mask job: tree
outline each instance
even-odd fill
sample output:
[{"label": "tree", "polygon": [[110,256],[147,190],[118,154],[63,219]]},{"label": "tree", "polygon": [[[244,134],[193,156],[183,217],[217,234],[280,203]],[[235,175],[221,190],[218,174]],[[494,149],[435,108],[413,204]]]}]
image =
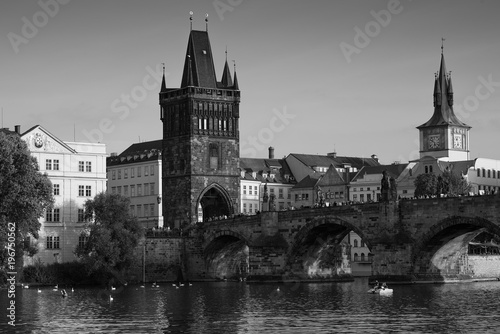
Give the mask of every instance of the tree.
[{"label": "tree", "polygon": [[431,173],[427,173],[425,174],[421,174],[417,176],[414,182],[415,190],[414,194],[416,197],[429,196],[436,195],[438,186],[438,179],[435,174]]},{"label": "tree", "polygon": [[46,174],[39,173],[37,160],[32,157],[25,142],[15,133],[7,133],[0,131],[0,244],[2,252],[1,263],[5,264],[6,256],[13,253],[9,238],[10,233],[15,233],[15,266],[18,273],[22,273],[24,251],[28,244],[23,241],[30,235],[37,239],[39,235],[40,224],[39,218],[43,216],[44,212],[53,205],[52,185]]},{"label": "tree", "polygon": [[445,170],[442,175],[443,183],[444,184],[443,193],[450,197],[454,197],[466,195],[470,192],[471,186],[466,179],[460,176],[449,170]]},{"label": "tree", "polygon": [[415,186],[415,195],[416,197],[437,195],[435,196],[445,195],[449,197],[453,197],[465,195],[470,191],[471,187],[467,180],[447,169],[441,175],[437,176],[432,173],[418,175],[414,182]]},{"label": "tree", "polygon": [[89,222],[86,227],[85,232],[88,237],[88,242],[78,245],[75,250],[75,254],[84,261],[90,273],[103,274],[102,280],[107,281],[114,277],[123,275],[125,271],[129,268],[134,258],[134,251],[143,233],[141,228],[137,219],[130,214],[129,210],[130,200],[127,198],[117,194],[110,194],[100,193],[92,200],[87,200],[85,204],[85,217]]}]

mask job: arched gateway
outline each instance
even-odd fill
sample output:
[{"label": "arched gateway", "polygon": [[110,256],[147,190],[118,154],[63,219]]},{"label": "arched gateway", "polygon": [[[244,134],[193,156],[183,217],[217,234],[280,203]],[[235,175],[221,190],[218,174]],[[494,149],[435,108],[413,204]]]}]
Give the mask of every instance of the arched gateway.
[{"label": "arched gateway", "polygon": [[234,213],[233,208],[230,197],[228,193],[223,187],[218,184],[212,184],[204,189],[200,195],[197,202],[198,214],[198,222],[220,219],[230,217]]}]

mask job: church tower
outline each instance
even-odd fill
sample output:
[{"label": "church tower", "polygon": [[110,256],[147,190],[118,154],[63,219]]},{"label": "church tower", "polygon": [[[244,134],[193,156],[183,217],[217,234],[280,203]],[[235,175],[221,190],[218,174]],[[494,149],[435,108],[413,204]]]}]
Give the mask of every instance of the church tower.
[{"label": "church tower", "polygon": [[189,37],[180,88],[167,88],[164,74],[159,96],[160,118],[163,124],[162,186],[164,222],[171,228],[179,228],[200,221],[205,221],[213,218],[228,217],[239,212],[239,113],[240,93],[236,73],[233,80],[226,60],[220,83],[216,78],[208,31],[191,30]]},{"label": "church tower", "polygon": [[450,161],[454,161],[469,160],[469,131],[471,127],[458,119],[453,110],[453,92],[451,76],[451,72],[447,72],[443,52],[442,52],[439,72],[435,74],[433,101],[434,101],[434,112],[431,118],[425,123],[417,127],[420,133],[420,157],[429,156],[436,158],[443,158]]}]

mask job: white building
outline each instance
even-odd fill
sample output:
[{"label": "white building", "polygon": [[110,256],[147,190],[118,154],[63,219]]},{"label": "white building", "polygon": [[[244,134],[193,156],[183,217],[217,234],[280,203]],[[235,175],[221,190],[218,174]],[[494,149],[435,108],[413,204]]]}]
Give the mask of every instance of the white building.
[{"label": "white building", "polygon": [[[32,258],[26,257],[25,262],[26,266],[40,259],[44,264],[68,262],[75,260],[74,250],[79,243],[86,241],[86,237],[81,235],[84,225],[84,204],[86,200],[93,199],[96,194],[106,191],[106,144],[78,142],[65,142],[56,137],[38,124],[22,134],[21,137],[27,144],[32,156],[37,159],[40,172],[46,173],[52,183],[55,203],[52,209],[47,211],[44,217],[40,218],[41,228],[38,241],[30,241],[38,245],[38,253]],[[16,125],[16,131],[20,134],[20,128]]]},{"label": "white building", "polygon": [[143,142],[133,144],[119,155],[113,154],[107,160],[108,193],[117,194],[130,198],[130,212],[137,217],[139,221],[144,228],[159,228],[163,227],[162,200],[162,158],[161,154],[162,144],[162,140]]}]

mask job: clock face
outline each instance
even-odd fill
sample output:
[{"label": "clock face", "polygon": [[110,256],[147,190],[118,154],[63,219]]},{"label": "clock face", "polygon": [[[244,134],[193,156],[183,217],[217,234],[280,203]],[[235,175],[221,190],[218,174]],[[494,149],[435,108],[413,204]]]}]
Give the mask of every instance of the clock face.
[{"label": "clock face", "polygon": [[429,136],[429,148],[433,149],[438,148],[439,148],[440,144],[440,137],[435,135],[431,136]]},{"label": "clock face", "polygon": [[457,148],[461,148],[459,149],[463,148],[462,145],[462,135],[458,134],[455,134],[454,137],[454,147]]}]

